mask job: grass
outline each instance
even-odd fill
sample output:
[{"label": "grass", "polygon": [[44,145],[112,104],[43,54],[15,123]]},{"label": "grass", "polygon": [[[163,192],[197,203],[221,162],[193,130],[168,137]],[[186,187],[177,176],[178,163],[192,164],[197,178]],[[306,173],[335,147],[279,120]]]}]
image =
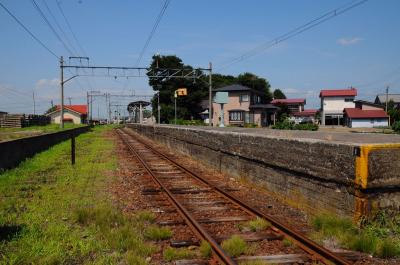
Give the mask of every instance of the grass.
[{"label": "grass", "polygon": [[244,226],[245,227],[246,227],[251,231],[256,232],[264,230],[269,227],[271,226],[271,224],[265,220],[261,218],[257,217],[256,218],[256,219],[251,220],[245,223]]},{"label": "grass", "polygon": [[[20,128],[0,128],[0,141],[17,139],[20,138],[43,134],[46,133],[50,133],[54,132],[61,131],[60,126],[59,124],[47,124],[49,125],[37,126],[32,126]],[[74,125],[76,124],[65,123],[64,126],[64,130],[69,129],[80,127],[85,125],[84,124],[80,124]]]},{"label": "grass", "polygon": [[239,236],[238,235],[234,235],[229,238],[230,239],[224,240],[221,244],[221,246],[230,256],[235,257],[239,256],[244,253],[245,253],[248,247],[246,242]]},{"label": "grass", "polygon": [[264,265],[268,264],[271,265],[271,263],[268,263],[264,261],[260,260],[250,260],[248,261],[243,261],[238,264],[243,265]]},{"label": "grass", "polygon": [[107,191],[108,187],[113,179],[113,173],[116,167],[116,160],[113,155],[114,147],[112,140],[104,135],[111,127],[96,127],[92,132],[83,134],[76,138],[76,165],[71,167],[69,159],[70,145],[69,141],[58,144],[47,150],[24,162],[18,168],[0,173],[0,264],[146,264],[146,258],[158,250],[155,246],[146,242],[142,232],[152,218],[149,214],[140,213],[136,216],[125,215],[114,206]]},{"label": "grass", "polygon": [[153,225],[151,225],[144,230],[144,235],[146,239],[160,241],[158,240],[163,240],[168,239],[172,236],[172,232],[169,228],[165,227],[160,227]]},{"label": "grass", "polygon": [[203,258],[210,258],[212,254],[212,248],[210,244],[206,241],[203,240],[200,245],[199,250],[200,253]]},{"label": "grass", "polygon": [[397,257],[400,256],[400,222],[399,217],[395,216],[390,218],[385,213],[379,213],[374,217],[363,221],[360,228],[354,225],[351,220],[330,215],[321,215],[314,218],[312,222],[313,227],[317,232],[312,235],[315,240],[321,243],[325,240],[333,240],[342,247],[370,254],[378,257],[385,258]]},{"label": "grass", "polygon": [[187,249],[188,248],[173,248],[169,247],[165,249],[163,253],[164,260],[169,261],[184,259],[188,259],[193,258],[197,256],[197,254],[195,251]]}]

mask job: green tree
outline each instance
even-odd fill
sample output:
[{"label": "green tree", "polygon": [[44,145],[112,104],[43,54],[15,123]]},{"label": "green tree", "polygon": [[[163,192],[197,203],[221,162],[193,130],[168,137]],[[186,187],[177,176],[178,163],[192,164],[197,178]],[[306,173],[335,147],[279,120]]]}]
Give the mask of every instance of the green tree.
[{"label": "green tree", "polygon": [[270,86],[269,82],[265,79],[261,78],[254,74],[246,72],[247,73],[240,74],[237,78],[238,83],[240,84],[256,90],[265,93],[263,94],[264,100],[269,103],[272,99],[272,95],[270,91]]},{"label": "green tree", "polygon": [[284,93],[279,89],[275,89],[273,93],[273,98],[276,99],[286,99],[286,97]]},{"label": "green tree", "polygon": [[[177,117],[181,119],[195,119],[199,117],[199,113],[201,112],[200,101],[208,96],[208,84],[200,79],[196,81],[182,78],[171,78],[166,80],[149,77],[149,84],[153,89],[155,91],[159,91],[160,95],[161,117],[161,122],[169,123],[173,121],[174,117],[174,91],[179,88],[187,88],[187,96],[181,96],[177,98]],[[193,70],[193,67],[184,64],[181,59],[173,55],[164,56],[158,55],[154,55],[150,67],[155,70],[159,68],[185,69],[188,72]],[[156,94],[152,100],[152,104],[153,112],[157,118],[158,113],[157,110],[157,106],[158,100]],[[201,74],[200,70],[197,74]]]},{"label": "green tree", "polygon": [[52,112],[56,110],[56,106],[52,106],[54,107],[50,107],[44,114],[47,114]]}]

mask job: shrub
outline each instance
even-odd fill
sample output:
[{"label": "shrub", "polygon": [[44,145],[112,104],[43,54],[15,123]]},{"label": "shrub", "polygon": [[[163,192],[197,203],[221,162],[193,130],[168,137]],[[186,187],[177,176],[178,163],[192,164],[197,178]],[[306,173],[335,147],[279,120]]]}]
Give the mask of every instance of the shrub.
[{"label": "shrub", "polygon": [[294,125],[293,129],[296,130],[306,130],[317,131],[319,128],[320,127],[316,124],[309,123],[305,123],[303,124],[298,124]]},{"label": "shrub", "polygon": [[349,243],[348,243],[350,248],[354,250],[359,251],[366,253],[373,254],[376,252],[377,248],[378,239],[376,236],[365,233],[361,233],[361,234],[352,237]]},{"label": "shrub", "polygon": [[276,124],[271,127],[272,129],[291,130],[306,130],[317,131],[319,128],[320,127],[316,124],[309,123],[299,124],[295,124],[287,119],[282,121],[276,123]]},{"label": "shrub", "polygon": [[230,256],[235,257],[236,257],[246,252],[247,248],[247,244],[241,237],[237,235],[233,235],[232,237],[222,242],[221,246]]},{"label": "shrub", "polygon": [[400,133],[400,121],[397,121],[392,124],[392,128],[396,133]]}]

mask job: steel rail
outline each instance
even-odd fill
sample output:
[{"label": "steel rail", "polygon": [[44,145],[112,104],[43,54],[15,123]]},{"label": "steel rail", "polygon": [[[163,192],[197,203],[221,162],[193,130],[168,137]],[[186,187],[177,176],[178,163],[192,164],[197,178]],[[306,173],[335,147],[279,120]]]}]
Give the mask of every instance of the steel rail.
[{"label": "steel rail", "polygon": [[[217,191],[232,202],[238,205],[247,212],[249,212],[257,216],[261,217],[265,219],[278,229],[286,236],[292,239],[298,246],[311,255],[315,257],[319,260],[327,264],[331,263],[343,265],[348,265],[352,264],[352,263],[320,245],[301,234],[288,227],[269,214],[266,214],[252,207],[242,200],[235,197],[229,193],[211,183],[191,170],[183,166],[174,160],[170,158],[147,143],[140,139],[136,138],[136,140],[144,145],[151,150],[164,158],[195,178],[208,185],[213,189]],[[128,132],[129,135],[134,136],[132,133]]]},{"label": "steel rail", "polygon": [[[178,200],[174,196],[172,192],[157,178],[155,174],[145,161],[141,157],[131,144],[125,139],[118,128],[117,131],[121,138],[128,147],[130,151],[134,154],[141,163],[156,184],[160,186],[161,189],[165,191],[170,201],[177,209],[180,215],[184,218],[186,222],[192,229],[200,238],[209,242],[214,252],[217,256],[221,262],[230,265],[235,265],[237,264],[221,247],[213,238],[192,216]],[[139,141],[138,142],[142,144],[149,149],[146,145]],[[153,151],[152,149],[149,150]]]}]

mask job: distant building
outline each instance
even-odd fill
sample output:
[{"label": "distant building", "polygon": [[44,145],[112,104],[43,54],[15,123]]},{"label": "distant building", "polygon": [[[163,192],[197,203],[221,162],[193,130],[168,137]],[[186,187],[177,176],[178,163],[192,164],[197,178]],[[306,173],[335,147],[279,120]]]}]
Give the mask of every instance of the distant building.
[{"label": "distant building", "polygon": [[[267,126],[274,123],[275,116],[278,108],[272,104],[268,104],[263,101],[263,93],[245,86],[237,84],[219,88],[213,91],[214,97],[216,92],[228,92],[228,103],[224,105],[224,124],[234,126],[243,126],[246,124],[255,124],[260,127],[263,126]],[[216,103],[213,103],[213,124],[216,125],[220,124],[221,110],[220,104]]]},{"label": "distant building", "polygon": [[321,98],[321,125],[344,125],[343,113],[345,108],[354,108],[355,106],[354,99],[357,94],[357,91],[354,87],[349,89],[321,90],[319,97]]},{"label": "distant building", "polygon": [[372,102],[360,100],[354,100],[355,105],[355,109],[356,108],[364,110],[381,110],[385,109],[385,106],[380,104],[377,104]]},{"label": "distant building", "polygon": [[316,117],[319,110],[315,109],[305,109],[305,110],[297,112],[294,112],[293,115],[295,123],[301,123],[305,122],[310,123],[317,123],[317,119]]},{"label": "distant building", "polygon": [[275,99],[271,101],[271,104],[276,105],[274,106],[285,105],[288,107],[289,113],[294,113],[301,112],[304,110],[304,106],[306,103],[306,99],[302,98],[299,98],[295,99]]},{"label": "distant building", "polygon": [[345,108],[344,113],[345,125],[351,128],[361,128],[384,127],[388,126],[388,116],[384,110],[380,109],[371,109],[349,108]]},{"label": "distant building", "polygon": [[[87,105],[64,105],[64,122],[66,123],[81,124],[86,123],[87,119]],[[51,118],[51,123],[59,124],[61,119],[60,105],[56,105],[56,110],[47,114],[45,114]]]},{"label": "distant building", "polygon": [[[400,108],[400,94],[387,94],[388,102],[393,101],[395,105],[395,108]],[[378,104],[385,105],[386,103],[386,94],[378,94],[375,99],[375,103]]]}]

